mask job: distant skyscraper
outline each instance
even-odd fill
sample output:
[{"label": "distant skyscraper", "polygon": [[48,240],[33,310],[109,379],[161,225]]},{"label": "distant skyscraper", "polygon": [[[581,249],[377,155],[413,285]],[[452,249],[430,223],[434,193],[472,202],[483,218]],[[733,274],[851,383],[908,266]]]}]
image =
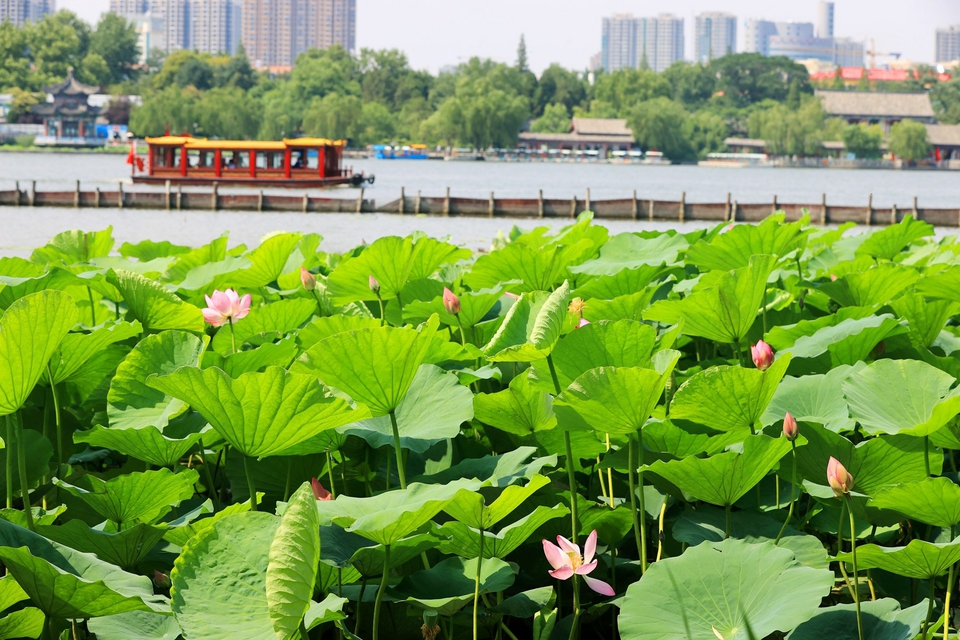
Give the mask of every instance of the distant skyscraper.
[{"label": "distant skyscraper", "polygon": [[617,15],[611,18],[604,18],[602,24],[602,42],[601,63],[606,71],[610,72],[625,68],[638,68],[645,67],[658,72],[664,70],[676,61],[683,59],[684,47],[683,19],[667,14],[649,18],[635,18],[631,15]]},{"label": "distant skyscraper", "polygon": [[291,67],[300,53],[313,48],[324,49],[337,43],[352,52],[356,47],[356,0],[243,0],[242,17],[242,42],[249,58],[253,64],[264,67],[282,66]]},{"label": "distant skyscraper", "polygon": [[744,51],[759,53],[764,56],[769,56],[769,41],[771,36],[777,35],[777,26],[774,22],[763,20],[753,20],[751,19],[744,22]]},{"label": "distant skyscraper", "polygon": [[830,1],[821,0],[818,5],[817,38],[834,38],[834,2]]},{"label": "distant skyscraper", "polygon": [[109,7],[109,12],[124,16],[142,14],[147,14],[150,10],[150,0],[110,0]]},{"label": "distant skyscraper", "polygon": [[695,60],[699,62],[708,62],[712,59],[736,52],[736,17],[730,14],[712,12],[714,13],[702,13],[696,17],[695,28]]},{"label": "distant skyscraper", "polygon": [[27,22],[36,22],[42,20],[45,14],[56,12],[56,7],[55,0],[0,0],[0,23],[5,22],[10,22],[16,26],[20,27]]},{"label": "distant skyscraper", "polygon": [[[664,71],[675,62],[683,60],[685,47],[684,34],[684,20],[669,14],[661,14],[656,19],[648,18],[648,24],[655,20],[656,30],[653,38],[655,55],[652,60],[647,54],[649,67],[657,72]],[[647,33],[647,46],[644,50],[649,51],[650,35],[649,27]]]},{"label": "distant skyscraper", "polygon": [[150,0],[150,12],[153,16],[163,20],[163,40],[165,52],[191,48],[191,14],[192,4],[190,0]]},{"label": "distant skyscraper", "polygon": [[960,25],[955,25],[945,28],[936,29],[935,62],[938,63],[951,62],[960,59]]},{"label": "distant skyscraper", "polygon": [[347,51],[352,53],[356,48],[356,0],[320,0],[320,4],[317,48],[324,49],[334,45],[339,45]]},{"label": "distant skyscraper", "polygon": [[191,24],[190,29],[190,48],[200,52],[233,55],[237,50],[240,34],[241,7],[232,0],[192,0],[190,11]]},{"label": "distant skyscraper", "polygon": [[601,67],[608,72],[613,72],[622,68],[637,68],[639,63],[639,56],[637,48],[638,20],[631,14],[620,14],[609,18],[602,18],[602,36]]}]

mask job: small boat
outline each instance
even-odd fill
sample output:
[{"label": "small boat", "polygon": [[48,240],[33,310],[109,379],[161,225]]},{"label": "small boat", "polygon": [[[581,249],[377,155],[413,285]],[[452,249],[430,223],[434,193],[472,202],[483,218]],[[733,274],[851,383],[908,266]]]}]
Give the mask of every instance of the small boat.
[{"label": "small boat", "polygon": [[426,151],[427,147],[423,144],[418,144],[399,146],[395,146],[378,144],[373,146],[374,157],[378,159],[400,159],[421,160],[430,159]]},{"label": "small boat", "polygon": [[[365,182],[373,184],[374,176],[368,176],[340,167],[345,142],[318,138],[285,139],[281,141],[255,141],[211,140],[186,136],[166,136],[146,139],[148,150],[145,164],[140,157],[131,163],[133,183],[147,184],[202,185],[214,184],[263,187],[318,188],[346,185],[359,186]],[[130,155],[137,155],[134,148]]]}]

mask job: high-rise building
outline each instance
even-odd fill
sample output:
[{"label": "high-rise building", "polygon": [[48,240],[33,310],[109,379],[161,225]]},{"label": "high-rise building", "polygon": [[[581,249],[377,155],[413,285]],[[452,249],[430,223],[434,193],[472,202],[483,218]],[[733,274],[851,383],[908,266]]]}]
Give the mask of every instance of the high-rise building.
[{"label": "high-rise building", "polygon": [[769,41],[771,36],[777,35],[777,24],[771,21],[750,19],[745,21],[744,26],[744,51],[759,53],[764,56],[769,56]]},{"label": "high-rise building", "polygon": [[150,13],[154,16],[163,20],[163,41],[166,52],[170,52],[182,49],[189,49],[191,45],[191,29],[192,23],[191,16],[192,2],[188,0],[150,0]]},{"label": "high-rise building", "polygon": [[[656,28],[654,36],[654,47],[655,55],[652,60],[648,57],[648,63],[651,69],[657,72],[664,71],[675,62],[684,60],[685,41],[684,36],[684,20],[669,14],[662,14],[655,18],[647,18],[648,24],[655,20]],[[651,41],[648,34],[648,43]],[[649,50],[649,43],[646,49]]]},{"label": "high-rise building", "polygon": [[0,23],[9,22],[18,27],[22,26],[27,22],[36,22],[42,20],[45,14],[56,12],[56,0],[0,0]]},{"label": "high-rise building", "polygon": [[145,64],[151,51],[156,50],[167,51],[164,20],[160,16],[155,16],[149,12],[125,15],[129,24],[133,25],[136,31],[138,40],[138,46],[140,53],[138,62]]},{"label": "high-rise building", "polygon": [[631,15],[619,15],[603,20],[601,61],[604,69],[609,72],[624,68],[647,68],[660,72],[684,57],[684,20],[668,14],[661,14],[660,16],[647,18],[635,18]]},{"label": "high-rise building", "polygon": [[695,60],[699,62],[708,62],[712,59],[736,52],[736,17],[730,14],[711,12],[698,15],[695,22]]},{"label": "high-rise building", "polygon": [[940,28],[936,30],[935,59],[936,64],[950,62],[960,59],[960,25],[954,25],[946,28]]},{"label": "high-rise building", "polygon": [[325,49],[334,45],[339,45],[350,53],[356,50],[356,0],[320,0],[319,22],[318,29],[318,48]]},{"label": "high-rise building", "polygon": [[831,1],[821,0],[818,6],[817,33],[815,34],[820,38],[834,38],[834,2]]},{"label": "high-rise building", "polygon": [[191,49],[205,53],[234,55],[238,47],[241,27],[241,7],[232,0],[191,0],[190,16],[191,24],[189,31]]},{"label": "high-rise building", "polygon": [[773,22],[761,20],[747,20],[744,25],[744,51],[760,53],[765,56],[783,56],[797,61],[816,60],[836,66],[863,66],[864,43],[848,38],[838,38],[834,36],[834,6],[832,2],[820,2],[817,25],[807,22]]},{"label": "high-rise building", "polygon": [[602,36],[601,67],[608,72],[613,72],[622,68],[637,68],[639,61],[639,56],[637,48],[638,20],[631,14],[620,14],[609,18],[602,18]]},{"label": "high-rise building", "polygon": [[356,47],[356,0],[243,0],[241,41],[248,56],[255,66],[266,67],[291,67],[300,53],[312,48],[322,49],[337,44],[352,52]]},{"label": "high-rise building", "polygon": [[149,13],[151,4],[150,0],[110,0],[109,7],[109,12],[124,16],[136,15]]}]

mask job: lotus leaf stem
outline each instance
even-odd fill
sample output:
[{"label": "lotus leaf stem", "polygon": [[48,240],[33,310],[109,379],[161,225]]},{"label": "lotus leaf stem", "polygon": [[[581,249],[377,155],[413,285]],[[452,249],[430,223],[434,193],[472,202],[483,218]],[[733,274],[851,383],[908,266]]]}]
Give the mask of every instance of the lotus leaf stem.
[{"label": "lotus leaf stem", "polygon": [[[614,497],[612,485],[612,468],[608,467],[607,470],[607,483],[609,494],[609,504],[611,509],[615,508],[614,501]],[[605,439],[606,451],[610,451],[611,447],[610,434],[606,432]]]},{"label": "lotus leaf stem", "polygon": [[12,509],[13,505],[13,451],[12,449],[15,445],[13,426],[11,417],[8,414],[5,418],[6,425],[5,440],[5,471],[6,493],[6,502],[5,504],[7,509]]},{"label": "lotus leaf stem", "polygon": [[460,334],[462,347],[466,347],[466,338],[459,312],[454,316],[456,317]]},{"label": "lotus leaf stem", "polygon": [[923,439],[924,441],[924,456],[925,470],[927,477],[931,476],[930,454],[929,447],[929,436],[925,435]]},{"label": "lotus leaf stem", "polygon": [[88,295],[91,308],[91,319],[92,317],[91,327],[95,327],[97,325],[96,316],[96,311],[95,306],[92,289],[88,286],[87,289]]},{"label": "lotus leaf stem", "polygon": [[658,547],[656,560],[658,563],[661,559],[663,550],[664,532],[664,521],[667,504],[667,502],[665,498],[660,511],[658,522]]},{"label": "lotus leaf stem", "polygon": [[401,489],[406,489],[407,487],[404,461],[397,421],[394,409],[389,412],[391,421],[394,443],[394,447],[396,456],[397,468]]},{"label": "lotus leaf stem", "polygon": [[580,611],[579,584],[578,575],[574,574],[571,579],[573,592],[573,605],[574,611],[572,624],[568,640],[576,640],[579,636]]},{"label": "lotus leaf stem", "polygon": [[327,463],[328,479],[330,486],[329,491],[330,489],[331,497],[332,499],[336,499],[336,492],[334,483],[333,466],[333,457],[329,449],[325,451]]},{"label": "lotus leaf stem", "polygon": [[473,640],[478,640],[478,608],[480,593],[480,586],[483,555],[484,533],[482,525],[479,531],[479,554],[477,560],[477,567],[475,581],[475,585],[473,609]]},{"label": "lotus leaf stem", "polygon": [[378,304],[379,302],[380,315],[381,327],[385,326],[386,322],[384,306],[383,300],[378,290],[377,294]]},{"label": "lotus leaf stem", "polygon": [[729,538],[731,530],[731,506],[729,503],[725,505],[725,524],[724,539]]},{"label": "lotus leaf stem", "polygon": [[397,296],[396,295],[399,308],[399,314],[400,320],[398,326],[404,326],[403,317],[403,304],[402,297],[398,291]]},{"label": "lotus leaf stem", "polygon": [[935,600],[935,580],[931,578],[929,581],[929,594],[927,612],[923,624],[921,635],[921,640],[927,640],[931,619],[933,612]]},{"label": "lotus leaf stem", "polygon": [[796,445],[795,441],[791,441],[792,452],[791,494],[789,507],[787,516],[775,540],[775,544],[778,544],[782,537],[788,524],[792,517],[794,511],[795,497],[794,499],[796,480],[796,471],[797,467],[796,452]]},{"label": "lotus leaf stem", "polygon": [[215,485],[214,477],[209,468],[205,447],[202,439],[198,440],[201,454],[202,468],[207,486],[207,494],[211,498],[215,508],[218,512],[220,509],[220,504]]},{"label": "lotus leaf stem", "polygon": [[[627,471],[635,538],[638,554],[641,561],[641,575],[646,571],[646,549],[645,514],[642,503],[638,507],[637,500],[637,484],[634,478],[637,466],[636,459],[636,445],[632,436],[628,442],[628,467]],[[639,489],[642,498],[642,478]]]},{"label": "lotus leaf stem", "polygon": [[385,548],[383,571],[380,585],[378,589],[375,601],[373,625],[373,640],[378,640],[379,636],[379,625],[382,600],[383,595],[386,589],[389,575],[390,546],[388,543]]},{"label": "lotus leaf stem", "polygon": [[50,388],[54,411],[54,416],[56,431],[56,445],[55,447],[57,459],[57,464],[56,475],[59,476],[61,472],[60,467],[64,464],[62,446],[62,432],[61,415],[57,391],[51,369],[48,362],[46,366],[47,375],[50,382]]},{"label": "lotus leaf stem", "polygon": [[[577,505],[578,489],[576,481],[574,466],[574,460],[569,432],[564,429],[563,434],[565,448],[566,464],[570,493],[570,503],[572,535],[571,539],[574,544],[578,544],[578,509]],[[559,396],[561,392],[561,387],[551,353],[546,358],[554,386],[555,392],[555,396]]]},{"label": "lotus leaf stem", "polygon": [[955,575],[956,563],[950,566],[948,574],[948,580],[946,588],[946,592],[944,602],[944,629],[943,640],[949,640],[950,607],[952,591]]},{"label": "lotus leaf stem", "polygon": [[233,318],[232,317],[228,319],[231,335],[232,352],[235,354],[237,353],[236,337]]},{"label": "lotus leaf stem", "polygon": [[[853,515],[852,504],[848,504],[847,509],[849,517],[850,531],[851,549],[853,569],[853,582],[856,587],[854,590],[854,597],[856,612],[858,635],[859,640],[864,640],[861,615],[861,609],[859,593],[857,557],[856,550],[856,538],[854,514]],[[846,496],[846,500],[849,502],[850,498]]]},{"label": "lotus leaf stem", "polygon": [[250,495],[249,501],[250,505],[250,511],[257,511],[257,494],[249,456],[243,455],[243,463],[249,491]]},{"label": "lotus leaf stem", "polygon": [[22,419],[18,413],[16,413],[17,428],[16,443],[18,462],[19,477],[23,507],[29,531],[35,531],[29,492],[29,485],[27,475],[27,467],[24,431]]}]

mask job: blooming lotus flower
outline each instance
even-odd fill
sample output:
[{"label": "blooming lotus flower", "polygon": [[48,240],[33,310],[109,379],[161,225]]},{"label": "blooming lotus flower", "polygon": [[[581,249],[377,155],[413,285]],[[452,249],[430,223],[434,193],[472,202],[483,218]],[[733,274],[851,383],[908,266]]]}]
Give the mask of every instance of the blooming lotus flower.
[{"label": "blooming lotus flower", "polygon": [[761,340],[756,345],[751,345],[751,353],[752,359],[758,369],[764,371],[770,367],[774,361],[774,352],[770,345]]},{"label": "blooming lotus flower", "polygon": [[783,433],[786,438],[791,441],[796,440],[798,433],[798,424],[794,417],[788,412],[786,412],[783,423]]},{"label": "blooming lotus flower", "polygon": [[578,329],[588,325],[591,324],[589,321],[581,317],[576,328]]},{"label": "blooming lotus flower", "polygon": [[452,292],[449,288],[444,287],[442,298],[443,306],[448,314],[455,315],[459,313],[461,309],[461,305],[458,296]]},{"label": "blooming lotus flower", "polygon": [[373,275],[369,275],[368,282],[369,288],[375,293],[379,294],[380,289],[380,285],[377,279]]},{"label": "blooming lotus flower", "polygon": [[205,321],[215,327],[219,327],[231,321],[242,319],[250,312],[251,294],[246,294],[241,298],[232,288],[222,292],[216,289],[211,296],[205,296],[207,307],[201,310]]},{"label": "blooming lotus flower", "polygon": [[316,277],[309,271],[301,266],[300,271],[300,277],[303,288],[307,291],[314,291],[316,287]]},{"label": "blooming lotus flower", "polygon": [[581,555],[580,548],[562,536],[557,536],[558,546],[546,540],[542,540],[543,549],[546,557],[553,569],[548,572],[551,576],[560,580],[567,580],[575,574],[580,575],[592,590],[606,596],[614,596],[615,592],[610,585],[602,581],[587,577],[596,567],[598,563],[594,558],[597,540],[597,533],[595,529],[588,537],[584,546],[584,554]]},{"label": "blooming lotus flower", "polygon": [[334,499],[332,495],[315,477],[311,479],[311,487],[316,500],[321,501],[329,501]]},{"label": "blooming lotus flower", "polygon": [[854,485],[854,478],[837,459],[831,456],[828,463],[827,472],[827,481],[837,497],[841,497],[851,491]]}]

